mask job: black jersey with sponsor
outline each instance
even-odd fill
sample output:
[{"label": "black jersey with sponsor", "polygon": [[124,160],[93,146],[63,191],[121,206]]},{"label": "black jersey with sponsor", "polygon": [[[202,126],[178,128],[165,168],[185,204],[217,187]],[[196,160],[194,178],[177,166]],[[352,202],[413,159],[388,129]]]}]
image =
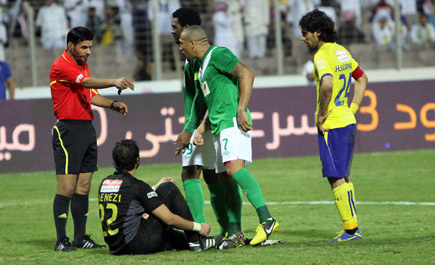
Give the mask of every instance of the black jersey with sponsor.
[{"label": "black jersey with sponsor", "polygon": [[146,183],[132,176],[128,173],[115,173],[102,180],[98,192],[99,209],[101,222],[105,241],[109,246],[110,252],[114,254],[122,250],[136,235],[139,229],[141,218],[147,218],[152,211],[159,207],[162,203],[159,199],[157,193]]}]

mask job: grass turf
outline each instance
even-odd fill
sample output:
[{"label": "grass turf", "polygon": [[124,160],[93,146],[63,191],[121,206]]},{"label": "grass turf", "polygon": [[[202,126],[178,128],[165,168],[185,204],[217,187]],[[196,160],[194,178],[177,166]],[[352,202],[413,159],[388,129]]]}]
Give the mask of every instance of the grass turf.
[{"label": "grass turf", "polygon": [[[0,264],[139,264],[143,263],[164,264],[349,264],[429,264],[435,261],[435,231],[431,224],[435,218],[435,168],[434,164],[435,150],[391,152],[355,155],[352,176],[355,187],[359,223],[363,236],[363,240],[351,242],[328,242],[343,226],[333,203],[333,197],[328,184],[320,175],[320,162],[318,157],[285,158],[257,160],[248,169],[259,182],[271,213],[280,222],[280,231],[270,239],[284,239],[282,244],[264,247],[245,247],[223,251],[213,250],[203,253],[192,253],[188,251],[170,251],[149,255],[119,257],[110,255],[107,250],[81,250],[71,253],[59,253],[52,251],[56,239],[52,211],[52,202],[56,189],[56,179],[53,172],[0,174]],[[91,200],[87,231],[99,243],[103,242],[99,220],[96,193],[101,179],[114,171],[108,168],[98,170],[94,176],[90,196]],[[142,165],[136,176],[152,185],[162,177],[173,176],[182,190],[179,164],[164,165]],[[247,237],[253,237],[258,221],[255,211],[248,203],[243,206],[242,227]],[[212,235],[219,231],[211,206],[206,204],[207,221],[212,225]],[[387,202],[431,202],[431,205],[396,205]],[[72,237],[72,219],[68,219],[67,234]],[[202,183],[206,201],[209,197],[206,185]],[[308,204],[313,201],[324,201],[324,204]]]}]

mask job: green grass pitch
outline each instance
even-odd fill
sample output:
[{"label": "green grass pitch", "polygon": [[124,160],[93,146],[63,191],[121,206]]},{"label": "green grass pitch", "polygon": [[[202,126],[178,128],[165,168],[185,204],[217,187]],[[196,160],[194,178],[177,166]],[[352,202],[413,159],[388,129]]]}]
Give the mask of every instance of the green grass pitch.
[{"label": "green grass pitch", "polygon": [[[58,253],[53,251],[56,237],[52,212],[52,203],[56,190],[56,178],[53,171],[47,172],[6,174],[0,175],[0,264],[278,264],[435,264],[435,150],[355,154],[351,179],[355,186],[359,225],[363,234],[363,240],[352,242],[328,242],[342,227],[327,180],[321,178],[320,162],[317,156],[309,157],[256,160],[248,169],[256,177],[260,184],[271,213],[280,223],[280,231],[270,239],[281,239],[285,242],[278,245],[259,247],[246,246],[238,249],[219,251],[214,249],[204,253],[192,253],[188,251],[169,251],[151,255],[113,257],[107,250],[81,250],[71,253]],[[87,231],[97,242],[103,243],[96,198],[97,189],[101,179],[114,171],[108,167],[96,172],[92,183]],[[170,176],[176,178],[178,187],[182,189],[179,164],[140,166],[137,176],[152,185],[162,177]],[[255,211],[244,197],[242,227],[247,237],[252,237],[258,222]],[[207,221],[212,225],[212,234],[216,234],[219,230],[210,205],[206,204]],[[73,237],[72,220],[70,216],[67,228],[68,236]],[[209,200],[208,190],[203,182],[204,197]]]}]

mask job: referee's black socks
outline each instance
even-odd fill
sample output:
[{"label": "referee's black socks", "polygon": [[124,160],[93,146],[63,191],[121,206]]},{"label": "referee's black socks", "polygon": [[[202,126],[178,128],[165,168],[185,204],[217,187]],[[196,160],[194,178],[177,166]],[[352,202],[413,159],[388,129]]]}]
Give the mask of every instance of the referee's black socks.
[{"label": "referee's black socks", "polygon": [[72,198],[71,199],[71,213],[73,218],[74,224],[74,242],[81,242],[83,239],[86,233],[86,228],[87,218],[89,207],[89,195],[85,195],[73,194]]},{"label": "referee's black socks", "polygon": [[59,241],[66,237],[66,227],[69,209],[69,205],[71,198],[62,195],[56,194],[54,199],[53,206],[53,212],[56,230],[57,236],[57,241]]}]

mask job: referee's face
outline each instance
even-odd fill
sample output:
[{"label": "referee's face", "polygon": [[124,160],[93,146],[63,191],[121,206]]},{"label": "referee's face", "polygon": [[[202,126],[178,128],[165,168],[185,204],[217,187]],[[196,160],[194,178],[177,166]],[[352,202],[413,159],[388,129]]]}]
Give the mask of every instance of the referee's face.
[{"label": "referee's face", "polygon": [[80,65],[86,62],[91,53],[91,49],[93,44],[93,40],[87,40],[79,42],[75,45],[71,43],[69,43],[68,48],[69,46],[69,51],[76,63]]}]

